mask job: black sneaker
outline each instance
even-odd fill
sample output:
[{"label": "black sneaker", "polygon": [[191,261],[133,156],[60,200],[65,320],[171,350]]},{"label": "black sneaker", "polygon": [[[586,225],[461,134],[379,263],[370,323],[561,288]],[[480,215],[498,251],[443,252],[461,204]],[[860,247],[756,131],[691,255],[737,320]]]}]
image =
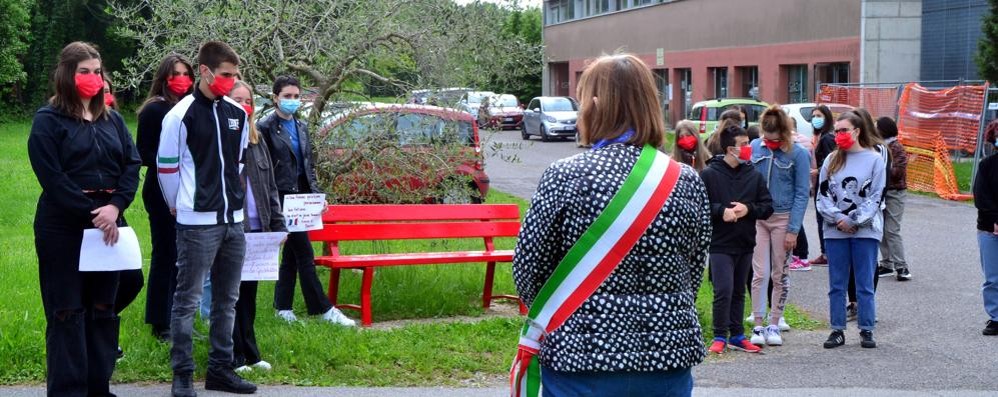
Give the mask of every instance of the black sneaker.
[{"label": "black sneaker", "polygon": [[861,347],[866,348],[876,348],[877,346],[875,341],[873,338],[873,332],[869,330],[860,330],[861,343]]},{"label": "black sneaker", "polygon": [[844,345],[845,342],[843,330],[833,330],[826,341],[824,342],[823,347],[827,349],[835,348]]},{"label": "black sneaker", "polygon": [[998,335],[998,321],[990,320],[986,324],[986,326],[982,332],[983,335],[990,336]]},{"label": "black sneaker", "polygon": [[122,348],[119,345],[117,348],[117,352],[116,359],[120,360],[121,359],[124,357],[124,353]]},{"label": "black sneaker", "polygon": [[170,339],[170,327],[163,327],[153,326],[152,333],[155,338],[161,342],[168,342]]},{"label": "black sneaker", "polygon": [[172,397],[196,397],[197,393],[194,391],[192,374],[174,374],[172,386]]},{"label": "black sneaker", "polygon": [[847,322],[850,321],[854,321],[857,319],[858,315],[858,309],[856,303],[850,303],[847,305],[846,312],[846,316]]},{"label": "black sneaker", "polygon": [[895,273],[894,269],[889,268],[881,266],[878,266],[876,271],[877,277],[886,277],[893,276],[896,274]]},{"label": "black sneaker", "polygon": [[245,380],[237,375],[232,368],[209,368],[206,375],[205,388],[208,390],[213,390],[239,394],[253,394],[257,390],[257,386]]},{"label": "black sneaker", "polygon": [[906,267],[901,267],[896,270],[896,279],[899,281],[907,281],[912,279],[912,276],[909,271]]}]

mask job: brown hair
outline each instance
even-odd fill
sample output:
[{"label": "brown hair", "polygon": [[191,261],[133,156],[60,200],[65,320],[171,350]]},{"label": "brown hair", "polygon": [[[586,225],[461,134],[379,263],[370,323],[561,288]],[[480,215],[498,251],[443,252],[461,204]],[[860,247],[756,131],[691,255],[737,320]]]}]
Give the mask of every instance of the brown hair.
[{"label": "brown hair", "polygon": [[[869,114],[865,109],[857,108],[857,109],[840,114],[837,121],[848,121],[854,128],[858,128],[860,131],[858,135],[857,144],[864,148],[872,148],[883,143],[881,138],[873,125],[872,120],[867,120]],[[846,163],[847,153],[838,148],[829,155],[828,166],[828,175],[832,175],[844,167]],[[862,116],[865,112],[866,117]]]},{"label": "brown hair", "polygon": [[[84,109],[82,100],[77,92],[75,80],[76,70],[80,62],[95,59],[100,60],[100,54],[94,46],[88,43],[77,41],[66,45],[59,54],[52,82],[55,95],[48,100],[52,107],[58,111],[79,119],[83,119]],[[88,108],[93,120],[106,116],[106,107],[104,103],[103,88],[90,100]]]},{"label": "brown hair", "polygon": [[[253,95],[253,90],[251,85],[243,80],[237,80],[234,84],[232,90],[230,90],[230,96],[231,98],[231,93],[235,91],[236,89],[243,88],[247,89],[250,94],[249,98],[252,106],[256,107],[255,106],[255,101]],[[248,115],[247,119],[249,132],[248,136],[250,143],[255,144],[259,143],[259,135],[256,129],[255,124],[252,120],[252,116]]]},{"label": "brown hair", "polygon": [[[685,163],[693,167],[699,172],[705,167],[706,163],[710,158],[710,154],[707,150],[704,144],[699,138],[699,134],[695,123],[689,120],[682,120],[677,125],[675,131],[675,139],[677,143],[673,145],[672,157]],[[697,137],[696,145],[691,153],[685,151],[679,147],[678,142],[682,132],[686,132],[692,136]]]},{"label": "brown hair", "polygon": [[577,96],[581,102],[578,120],[578,127],[583,143],[589,144],[605,139],[614,139],[629,129],[634,129],[634,136],[626,143],[637,146],[650,145],[654,147],[661,147],[665,129],[663,116],[659,103],[659,98],[653,75],[647,65],[634,55],[626,54],[599,57],[586,67],[578,83]]},{"label": "brown hair", "polygon": [[228,62],[234,65],[239,65],[239,60],[238,56],[232,48],[226,43],[219,41],[208,41],[201,45],[198,52],[197,59],[197,64],[206,66],[211,70],[218,68],[224,62]]},{"label": "brown hair", "polygon": [[[188,60],[181,55],[177,54],[172,54],[165,57],[161,62],[154,76],[150,90],[146,99],[140,107],[137,113],[141,113],[145,106],[152,102],[164,101],[172,105],[176,104],[181,98],[167,88],[167,81],[172,75],[176,64],[181,62],[188,70],[189,76],[193,82],[194,76],[194,69]],[[191,93],[194,88],[193,84],[184,95]]]},{"label": "brown hair", "polygon": [[793,133],[790,127],[787,115],[779,105],[772,105],[764,111],[760,117],[760,126],[763,132],[775,132],[779,134],[781,138],[781,149],[787,153],[791,152],[794,144]]}]

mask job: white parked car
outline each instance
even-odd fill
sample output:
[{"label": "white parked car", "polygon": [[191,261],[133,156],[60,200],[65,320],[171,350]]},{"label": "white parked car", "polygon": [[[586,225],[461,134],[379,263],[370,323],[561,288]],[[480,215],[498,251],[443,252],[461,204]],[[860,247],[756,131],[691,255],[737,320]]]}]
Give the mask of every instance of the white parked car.
[{"label": "white parked car", "polygon": [[489,91],[470,91],[463,95],[458,103],[457,107],[462,110],[476,117],[479,115],[479,109],[483,102],[496,95],[496,93]]}]

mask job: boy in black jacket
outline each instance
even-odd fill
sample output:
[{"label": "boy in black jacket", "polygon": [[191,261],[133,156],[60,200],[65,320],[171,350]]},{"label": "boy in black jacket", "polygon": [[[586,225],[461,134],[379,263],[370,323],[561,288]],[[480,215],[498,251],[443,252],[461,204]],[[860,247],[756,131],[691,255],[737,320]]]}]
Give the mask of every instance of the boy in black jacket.
[{"label": "boy in black jacket", "polygon": [[750,161],[751,151],[747,132],[740,127],[732,126],[718,132],[722,153],[709,161],[707,167],[701,173],[711,205],[711,217],[713,226],[712,239],[709,251],[709,260],[714,292],[713,311],[714,340],[709,348],[710,352],[720,354],[724,352],[726,343],[735,349],[756,353],[761,349],[745,339],[743,325],[745,285],[751,267],[756,233],[756,220],[768,219],[773,212],[772,199],[761,173],[756,172]]}]

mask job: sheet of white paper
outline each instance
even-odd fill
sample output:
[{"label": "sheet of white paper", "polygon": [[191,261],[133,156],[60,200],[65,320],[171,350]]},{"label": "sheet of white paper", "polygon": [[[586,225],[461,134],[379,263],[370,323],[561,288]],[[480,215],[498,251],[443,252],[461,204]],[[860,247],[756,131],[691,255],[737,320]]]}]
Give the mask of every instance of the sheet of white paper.
[{"label": "sheet of white paper", "polygon": [[140,269],[142,265],[142,259],[138,239],[132,227],[118,227],[119,237],[117,243],[111,246],[106,245],[103,240],[103,232],[98,229],[84,229],[80,254],[79,271],[114,271]]},{"label": "sheet of white paper", "polygon": [[321,215],[325,205],[325,194],[293,194],[291,195],[285,195],[284,202],[283,213],[288,231],[293,232],[322,229],[322,224]]},{"label": "sheet of white paper", "polygon": [[246,248],[241,278],[242,281],[251,281],[278,280],[279,258],[279,254],[281,243],[288,233],[284,232],[265,232],[263,233],[245,233],[246,244]]}]

